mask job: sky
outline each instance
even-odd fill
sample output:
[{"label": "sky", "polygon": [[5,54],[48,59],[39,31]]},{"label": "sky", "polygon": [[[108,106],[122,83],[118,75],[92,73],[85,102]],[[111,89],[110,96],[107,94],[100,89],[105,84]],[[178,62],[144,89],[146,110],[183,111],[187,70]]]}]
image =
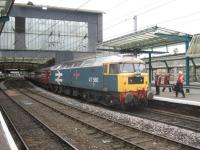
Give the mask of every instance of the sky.
[{"label": "sky", "polygon": [[81,9],[96,10],[104,12],[103,17],[103,37],[104,41],[116,37],[129,33],[134,32],[134,22],[133,17],[137,15],[137,29],[140,30],[157,25],[157,26],[171,29],[186,33],[192,34],[196,34],[200,33],[200,0],[15,0],[15,3],[26,3],[30,1],[37,5],[51,6]]}]

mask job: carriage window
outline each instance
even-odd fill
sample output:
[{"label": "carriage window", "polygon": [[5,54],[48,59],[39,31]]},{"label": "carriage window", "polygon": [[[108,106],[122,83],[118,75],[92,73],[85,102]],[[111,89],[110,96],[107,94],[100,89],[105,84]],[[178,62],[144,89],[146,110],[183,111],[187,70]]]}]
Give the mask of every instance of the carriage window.
[{"label": "carriage window", "polygon": [[108,65],[107,64],[103,66],[104,74],[107,74]]},{"label": "carriage window", "polygon": [[119,72],[118,68],[118,64],[110,64],[109,71],[110,74],[118,74]]}]

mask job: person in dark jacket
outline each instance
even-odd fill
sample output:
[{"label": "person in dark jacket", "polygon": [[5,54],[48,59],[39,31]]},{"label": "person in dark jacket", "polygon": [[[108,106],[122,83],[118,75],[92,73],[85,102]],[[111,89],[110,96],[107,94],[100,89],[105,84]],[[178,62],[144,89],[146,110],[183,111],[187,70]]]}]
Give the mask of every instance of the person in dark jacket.
[{"label": "person in dark jacket", "polygon": [[159,95],[160,93],[160,87],[161,81],[161,77],[160,73],[157,73],[155,76],[155,83],[156,91],[156,95]]},{"label": "person in dark jacket", "polygon": [[[170,75],[167,73],[164,77],[164,86],[169,86],[170,82]],[[163,90],[162,91],[164,92],[166,88],[167,87],[163,87]],[[169,92],[171,92],[171,87],[169,87]]]},{"label": "person in dark jacket", "polygon": [[182,93],[182,97],[185,98],[185,94],[183,89],[184,81],[185,81],[184,76],[182,72],[183,71],[179,71],[178,77],[176,81],[176,97],[178,97],[178,94],[179,92]]}]

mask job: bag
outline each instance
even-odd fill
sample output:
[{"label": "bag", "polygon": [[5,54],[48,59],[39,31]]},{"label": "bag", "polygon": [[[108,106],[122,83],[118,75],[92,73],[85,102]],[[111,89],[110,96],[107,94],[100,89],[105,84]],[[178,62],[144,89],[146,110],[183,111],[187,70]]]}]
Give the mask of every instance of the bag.
[{"label": "bag", "polygon": [[172,88],[173,91],[176,91],[177,89],[177,85],[175,83]]}]

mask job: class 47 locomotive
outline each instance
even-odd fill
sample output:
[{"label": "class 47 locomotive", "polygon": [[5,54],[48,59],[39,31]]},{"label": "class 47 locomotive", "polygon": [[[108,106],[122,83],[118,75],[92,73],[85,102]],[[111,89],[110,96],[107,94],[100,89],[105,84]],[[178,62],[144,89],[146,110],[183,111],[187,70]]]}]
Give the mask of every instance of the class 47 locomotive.
[{"label": "class 47 locomotive", "polygon": [[63,64],[51,67],[49,71],[48,84],[49,88],[64,94],[80,98],[87,101],[90,101],[104,104],[105,105],[116,105],[124,107],[126,106],[130,106],[147,105],[148,101],[153,98],[153,94],[149,90],[148,85],[149,87],[148,74],[146,71],[145,63],[143,60],[136,58],[132,55],[123,55],[116,55],[94,58],[88,59],[78,63],[71,63],[63,65]]}]

